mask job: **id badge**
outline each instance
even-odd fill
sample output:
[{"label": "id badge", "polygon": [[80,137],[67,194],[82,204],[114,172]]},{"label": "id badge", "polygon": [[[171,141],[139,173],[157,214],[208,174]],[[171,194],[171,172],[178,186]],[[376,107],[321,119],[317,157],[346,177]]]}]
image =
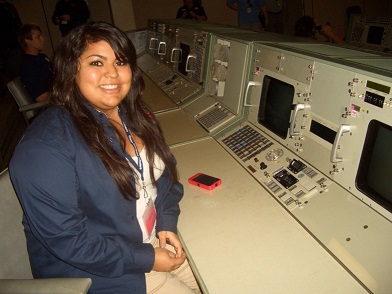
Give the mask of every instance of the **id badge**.
[{"label": "id badge", "polygon": [[250,7],[247,8],[247,12],[249,15],[252,11]]},{"label": "id badge", "polygon": [[154,227],[156,219],[156,210],[153,201],[149,201],[149,203],[146,208],[142,218],[148,237],[150,237]]}]

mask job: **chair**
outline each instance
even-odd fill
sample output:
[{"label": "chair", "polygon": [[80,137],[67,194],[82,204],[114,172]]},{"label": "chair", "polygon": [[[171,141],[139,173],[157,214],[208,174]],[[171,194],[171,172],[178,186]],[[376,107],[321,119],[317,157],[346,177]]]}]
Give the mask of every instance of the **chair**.
[{"label": "chair", "polygon": [[28,93],[26,89],[22,83],[19,77],[18,77],[13,80],[7,83],[7,87],[11,93],[19,107],[19,111],[22,113],[27,124],[28,125],[33,117],[38,113],[39,109],[43,107],[48,104],[48,101],[34,102]]},{"label": "chair", "polygon": [[21,222],[23,214],[21,207],[10,180],[8,168],[0,174],[0,230],[2,234],[0,245],[0,258],[1,262],[0,271],[0,294],[7,293],[7,294],[16,293],[20,294],[35,293],[40,294],[67,293],[86,293],[92,284],[91,279],[85,278],[33,279],[30,267],[26,244],[26,240]]}]

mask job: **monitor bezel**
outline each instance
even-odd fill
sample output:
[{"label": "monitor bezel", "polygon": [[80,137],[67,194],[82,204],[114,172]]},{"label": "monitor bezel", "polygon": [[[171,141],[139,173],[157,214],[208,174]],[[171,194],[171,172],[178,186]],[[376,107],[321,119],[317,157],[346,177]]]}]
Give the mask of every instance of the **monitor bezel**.
[{"label": "monitor bezel", "polygon": [[386,129],[392,133],[392,126],[386,124],[380,121],[374,119],[369,122],[367,131],[362,152],[355,180],[355,184],[357,189],[378,204],[387,210],[392,213],[392,200],[388,199],[378,192],[366,181],[373,152],[380,128]]},{"label": "monitor bezel", "polygon": [[[290,126],[292,122],[292,111],[295,105],[294,103],[295,93],[295,86],[282,80],[267,74],[268,75],[264,75],[263,80],[262,87],[260,95],[258,112],[257,116],[257,120],[260,125],[266,128],[279,137],[284,140],[287,139]],[[268,95],[271,80],[275,80],[280,83],[287,85],[292,89],[292,97],[290,107],[290,113],[288,121],[288,126],[284,133],[274,127],[265,120],[261,120],[260,116],[260,112],[264,109],[265,113],[267,99],[268,99],[267,95]],[[266,78],[270,79],[267,86]]]}]

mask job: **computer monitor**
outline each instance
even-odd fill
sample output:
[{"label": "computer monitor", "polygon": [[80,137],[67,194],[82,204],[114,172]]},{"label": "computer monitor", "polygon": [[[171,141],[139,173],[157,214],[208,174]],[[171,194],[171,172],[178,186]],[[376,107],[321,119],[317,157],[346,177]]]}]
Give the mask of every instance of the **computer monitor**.
[{"label": "computer monitor", "polygon": [[392,29],[392,17],[380,17],[360,15],[351,15],[347,30],[346,39],[346,43],[351,45],[358,46],[362,48],[374,50],[378,51],[389,52],[392,50],[392,34],[390,33]]},{"label": "computer monitor", "polygon": [[392,126],[388,125],[377,120],[370,120],[359,165],[356,178],[356,185],[359,190],[370,198],[389,211],[392,212],[392,187],[391,182],[392,158],[390,155],[390,151],[392,148]]},{"label": "computer monitor", "polygon": [[180,52],[181,52],[180,56],[180,60],[178,66],[178,71],[184,75],[186,76],[187,74],[187,62],[188,56],[190,52],[190,46],[184,43],[180,43]]},{"label": "computer monitor", "polygon": [[382,26],[369,26],[368,31],[367,40],[366,38],[367,43],[377,45],[381,45],[383,40],[384,31],[384,27]]},{"label": "computer monitor", "polygon": [[263,80],[258,116],[258,122],[283,139],[286,139],[290,123],[291,111],[293,107],[294,93],[294,86],[270,76],[266,75]]}]

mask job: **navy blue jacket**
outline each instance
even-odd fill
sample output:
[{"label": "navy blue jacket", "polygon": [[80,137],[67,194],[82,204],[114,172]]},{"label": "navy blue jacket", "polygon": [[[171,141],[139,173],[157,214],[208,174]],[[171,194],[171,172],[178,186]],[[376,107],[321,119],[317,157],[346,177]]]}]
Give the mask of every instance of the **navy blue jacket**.
[{"label": "navy blue jacket", "polygon": [[[89,149],[76,128],[68,112],[60,107],[51,107],[37,117],[28,129],[15,151],[10,164],[10,175],[24,211],[23,223],[25,230],[32,271],[35,278],[65,277],[90,277],[94,281],[89,293],[146,293],[145,274],[152,269],[155,257],[153,246],[142,243],[142,233],[136,215],[136,201],[124,199],[99,157]],[[155,203],[157,211],[157,232],[164,230],[176,232],[179,213],[179,202],[183,194],[183,186],[179,183],[171,186],[167,169],[157,181],[158,196]],[[105,115],[91,109],[95,117],[104,126],[105,132],[119,154],[126,155],[121,148],[116,136]]]}]

